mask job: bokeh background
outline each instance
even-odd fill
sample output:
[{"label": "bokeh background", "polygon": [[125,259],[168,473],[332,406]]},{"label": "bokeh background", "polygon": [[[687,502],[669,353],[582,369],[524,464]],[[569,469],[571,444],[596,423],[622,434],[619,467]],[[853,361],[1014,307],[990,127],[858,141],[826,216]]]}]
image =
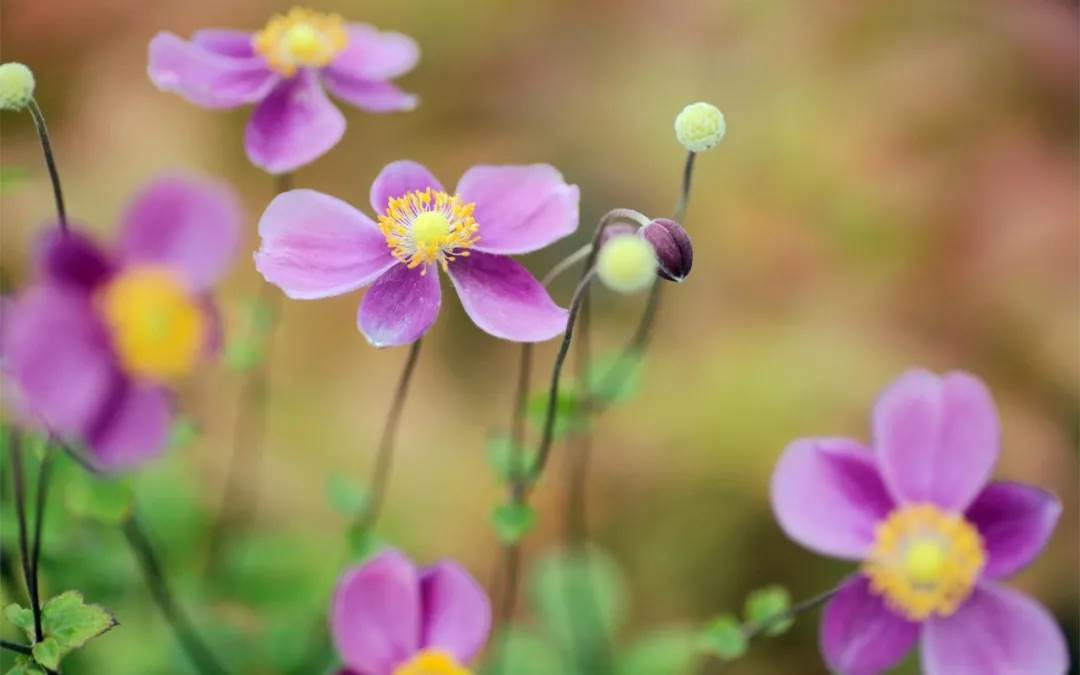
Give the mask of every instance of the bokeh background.
[{"label": "bokeh background", "polygon": [[[600,420],[589,487],[591,536],[621,569],[629,599],[616,643],[627,646],[658,629],[696,627],[719,612],[738,609],[749,589],[777,581],[801,598],[825,589],[848,571],[787,541],[771,517],[766,487],[773,464],[788,441],[805,434],[868,437],[868,416],[876,393],[909,366],[972,371],[989,383],[1000,409],[1005,441],[997,476],[1040,485],[1061,497],[1065,514],[1045,554],[1014,581],[1052,608],[1075,647],[1078,625],[1078,133],[1078,6],[1072,0],[920,0],[889,2],[762,0],[597,0],[325,2],[309,5],[415,36],[423,61],[400,82],[423,99],[413,113],[375,117],[343,106],[350,126],[343,142],[295,180],[365,207],[369,184],[383,164],[402,157],[423,161],[449,184],[473,163],[551,162],[582,189],[582,233],[526,260],[539,274],[586,240],[598,215],[615,206],[668,215],[674,202],[684,155],[671,133],[673,117],[688,101],[710,100],[727,114],[728,137],[700,159],[686,223],[697,253],[689,281],[668,290],[638,395]],[[181,404],[198,435],[136,480],[137,504],[185,603],[240,672],[282,672],[306,646],[341,561],[346,521],[326,498],[331,475],[363,483],[405,350],[370,349],[354,327],[357,294],[327,301],[285,303],[272,363],[267,446],[262,464],[245,481],[259,491],[256,530],[229,543],[227,570],[219,580],[204,578],[206,528],[220,502],[243,375],[223,365],[205,369],[185,384]],[[185,35],[201,27],[259,28],[284,3],[259,1],[6,0],[0,3],[0,57],[31,65],[52,131],[70,211],[78,222],[107,239],[132,191],[159,172],[180,168],[227,179],[248,209],[247,237],[220,297],[231,333],[243,333],[261,281],[251,265],[256,219],[273,194],[273,180],[247,164],[240,139],[249,111],[211,112],[154,89],[146,75],[146,44],[159,29]],[[405,415],[382,534],[421,561],[455,556],[487,583],[499,558],[488,515],[503,493],[485,458],[488,437],[509,424],[517,349],[478,332],[447,293],[443,313],[427,340]],[[115,530],[70,519],[58,495],[45,532],[43,584],[46,595],[74,586],[116,610],[122,625],[71,659],[64,673],[190,673],[188,666],[147,596],[129,552]],[[7,292],[27,276],[27,251],[54,209],[29,116],[3,114],[2,268]],[[824,673],[816,649],[816,620],[808,617],[784,638],[759,642],[731,673]],[[560,543],[566,480],[565,448],[560,446],[536,496],[541,525],[525,546],[529,561]],[[613,351],[634,327],[644,298],[596,294],[594,351]],[[546,379],[555,345],[537,349],[537,381]],[[519,619],[533,626],[536,609],[526,596]],[[10,548],[14,534],[7,502],[2,540]],[[239,652],[254,642],[265,654],[247,659]],[[564,283],[553,291],[565,304],[572,289]]]}]

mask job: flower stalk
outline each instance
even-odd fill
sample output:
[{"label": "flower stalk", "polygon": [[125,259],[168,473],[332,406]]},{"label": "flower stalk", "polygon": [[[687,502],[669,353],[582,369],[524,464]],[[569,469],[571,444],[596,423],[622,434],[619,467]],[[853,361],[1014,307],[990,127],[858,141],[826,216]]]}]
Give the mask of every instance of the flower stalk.
[{"label": "flower stalk", "polygon": [[50,137],[43,113],[35,98],[31,97],[28,103],[28,108],[34,123],[50,178],[52,186],[55,204],[58,216],[59,227],[65,234],[69,230],[65,203],[58,170],[56,164]]}]

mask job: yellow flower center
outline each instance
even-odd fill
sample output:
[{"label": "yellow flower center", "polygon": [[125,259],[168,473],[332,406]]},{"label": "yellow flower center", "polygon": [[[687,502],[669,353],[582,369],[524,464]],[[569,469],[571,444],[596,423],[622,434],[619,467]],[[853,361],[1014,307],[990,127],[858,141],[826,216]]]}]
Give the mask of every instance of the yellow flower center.
[{"label": "yellow flower center", "polygon": [[169,380],[189,373],[194,367],[204,347],[207,329],[203,311],[196,300],[169,270],[150,266],[131,268],[111,281],[102,291],[100,305],[105,321],[111,332],[113,344],[123,368],[132,376],[159,381]]},{"label": "yellow flower center", "polygon": [[421,191],[415,191],[398,198],[390,198],[385,214],[379,217],[379,226],[393,255],[411,269],[423,265],[422,273],[426,274],[427,266],[437,262],[446,270],[449,264],[459,256],[468,256],[468,250],[480,239],[475,235],[479,228],[472,216],[476,204],[462,202],[458,196],[428,189]]},{"label": "yellow flower center", "polygon": [[986,555],[982,540],[976,528],[960,515],[942,511],[933,505],[921,504],[897,508],[877,527],[873,549],[863,567],[874,592],[883,596],[890,607],[913,621],[922,621],[935,614],[943,617],[951,615],[969,595],[986,561]]},{"label": "yellow flower center", "polygon": [[299,67],[322,67],[328,65],[348,44],[348,35],[342,18],[337,15],[320,13],[301,8],[293,8],[286,14],[273,16],[264,29],[255,34],[253,41],[255,51],[265,58],[271,68],[287,77],[294,76]]},{"label": "yellow flower center", "polygon": [[459,664],[450,654],[437,650],[429,649],[419,652],[413,659],[394,670],[393,675],[472,675],[470,671]]}]

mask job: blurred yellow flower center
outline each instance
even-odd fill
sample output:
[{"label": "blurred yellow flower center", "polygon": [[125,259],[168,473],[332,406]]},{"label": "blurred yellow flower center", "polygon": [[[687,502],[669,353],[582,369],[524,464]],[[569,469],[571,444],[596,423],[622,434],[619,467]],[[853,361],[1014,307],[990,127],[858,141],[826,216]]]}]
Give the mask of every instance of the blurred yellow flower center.
[{"label": "blurred yellow flower center", "polygon": [[450,654],[437,650],[429,649],[422,651],[407,663],[395,669],[393,675],[471,675],[470,671],[459,664]]},{"label": "blurred yellow flower center", "polygon": [[257,53],[264,57],[271,68],[288,77],[293,76],[300,67],[322,67],[328,65],[348,44],[348,35],[341,16],[321,13],[301,8],[293,8],[287,14],[274,16],[262,30],[254,35],[253,44]]},{"label": "blurred yellow flower center", "polygon": [[873,548],[863,568],[875,593],[882,595],[889,607],[913,621],[922,621],[933,615],[950,616],[969,595],[985,563],[986,555],[981,538],[976,528],[960,515],[946,512],[926,503],[897,508],[877,528]]},{"label": "blurred yellow flower center", "polygon": [[105,321],[111,332],[113,344],[122,365],[130,375],[163,382],[186,374],[193,369],[204,346],[207,328],[203,311],[196,300],[169,270],[155,267],[135,267],[118,276],[104,288],[101,298],[101,307]]},{"label": "blurred yellow flower center", "polygon": [[379,217],[379,226],[393,255],[410,268],[423,266],[422,273],[426,275],[427,267],[433,263],[439,263],[446,271],[448,264],[458,257],[469,255],[468,250],[480,239],[475,235],[479,228],[472,216],[476,204],[462,202],[458,196],[428,189],[421,191],[415,191],[398,198],[390,198],[385,214]]}]

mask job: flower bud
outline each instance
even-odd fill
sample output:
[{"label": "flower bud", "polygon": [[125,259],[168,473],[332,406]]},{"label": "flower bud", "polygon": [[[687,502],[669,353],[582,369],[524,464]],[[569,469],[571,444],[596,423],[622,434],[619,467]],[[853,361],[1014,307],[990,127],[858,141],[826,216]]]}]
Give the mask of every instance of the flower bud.
[{"label": "flower bud", "polygon": [[638,229],[636,226],[625,223],[614,223],[607,226],[601,235],[600,242],[601,248],[612,239],[617,237],[636,233]]},{"label": "flower bud", "polygon": [[716,107],[706,102],[698,102],[686,106],[676,117],[674,125],[677,139],[686,149],[692,152],[699,153],[712,148],[722,140],[726,131],[726,123],[723,113]]},{"label": "flower bud", "polygon": [[640,230],[639,234],[653,246],[658,263],[657,275],[669,281],[681,282],[689,275],[693,260],[693,252],[691,240],[685,229],[673,220],[665,219],[656,219]]},{"label": "flower bud", "polygon": [[0,64],[0,109],[7,110],[20,110],[26,107],[33,95],[35,86],[35,81],[32,71],[23,64],[14,62]]},{"label": "flower bud", "polygon": [[597,273],[603,284],[616,292],[631,294],[648,288],[655,280],[657,269],[657,258],[652,246],[642,238],[631,234],[622,234],[611,239],[601,248],[596,265]]}]

